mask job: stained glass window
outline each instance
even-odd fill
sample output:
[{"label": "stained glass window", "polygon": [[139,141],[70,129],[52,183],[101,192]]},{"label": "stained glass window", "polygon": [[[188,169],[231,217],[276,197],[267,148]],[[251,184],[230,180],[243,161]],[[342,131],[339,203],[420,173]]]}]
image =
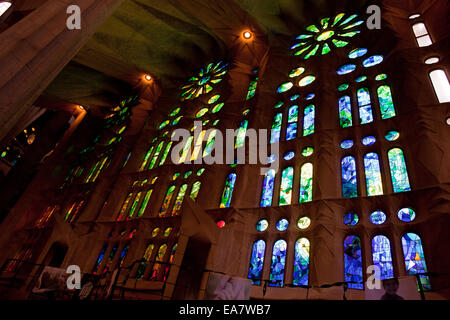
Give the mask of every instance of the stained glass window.
[{"label": "stained glass window", "polygon": [[156,256],[156,261],[153,267],[151,278],[151,280],[158,280],[160,276],[160,273],[162,269],[162,265],[159,263],[157,262],[163,262],[166,254],[167,248],[167,244],[162,244],[159,248],[158,252]]},{"label": "stained glass window", "polygon": [[345,140],[341,142],[340,146],[344,149],[348,149],[352,148],[354,144],[352,140]]},{"label": "stained glass window", "polygon": [[348,288],[359,289],[363,289],[363,276],[362,261],[361,242],[359,237],[352,235],[345,237],[344,244],[344,256],[345,282],[357,282],[348,284]]},{"label": "stained glass window", "polygon": [[194,183],[191,190],[190,197],[195,201],[197,199],[199,191],[200,191],[201,183],[202,182],[198,181]]},{"label": "stained glass window", "polygon": [[356,48],[350,52],[348,56],[351,59],[355,59],[363,56],[369,51],[365,48]]},{"label": "stained glass window", "polygon": [[161,141],[157,147],[149,166],[150,171],[152,169],[153,169],[159,157],[159,156],[164,144],[164,141]]},{"label": "stained glass window", "polygon": [[304,230],[308,228],[309,227],[311,223],[311,219],[310,218],[305,216],[306,217],[302,217],[298,220],[297,225],[300,230]]},{"label": "stained glass window", "polygon": [[[205,148],[203,152],[203,158],[204,158],[211,154],[214,148],[215,138],[216,140],[217,131],[218,130],[214,129],[210,131],[206,144]],[[244,136],[245,138],[245,135]]]},{"label": "stained glass window", "polygon": [[102,249],[98,257],[95,265],[93,269],[94,271],[97,270],[97,269],[101,263],[105,255],[106,251],[108,247],[108,244],[106,244]]},{"label": "stained glass window", "polygon": [[371,223],[378,225],[383,224],[386,220],[387,218],[385,213],[379,210],[372,213],[371,212],[370,219]]},{"label": "stained glass window", "polygon": [[188,185],[187,184],[183,184],[180,188],[179,192],[176,198],[175,203],[173,207],[172,214],[172,216],[179,214],[179,212],[181,208]]},{"label": "stained glass window", "polygon": [[286,260],[287,243],[283,240],[279,240],[274,243],[272,254],[272,260],[270,274],[270,286],[283,287],[284,283],[285,262]]},{"label": "stained glass window", "polygon": [[153,145],[148,151],[139,169],[139,171],[144,171],[151,155],[153,151],[154,147]]},{"label": "stained glass window", "polygon": [[252,99],[255,95],[258,83],[258,77],[255,77],[255,78],[251,80],[248,91],[247,95],[246,100],[248,100]]},{"label": "stained glass window", "polygon": [[354,226],[359,222],[359,218],[357,214],[352,212],[351,212],[344,214],[344,218],[343,221],[345,225],[350,226]]},{"label": "stained glass window", "polygon": [[311,156],[314,152],[314,148],[312,147],[305,147],[302,151],[302,156],[307,157]]},{"label": "stained glass window", "polygon": [[202,130],[198,136],[197,135],[196,139],[191,157],[191,161],[195,161],[198,157],[200,154],[203,143],[206,130]]},{"label": "stained glass window", "polygon": [[193,140],[193,136],[190,136],[187,140],[185,145],[180,153],[180,158],[178,163],[180,164],[185,162],[188,157],[188,156],[190,153]]},{"label": "stained glass window", "polygon": [[343,128],[352,126],[352,112],[351,101],[349,96],[344,96],[339,99],[339,110],[340,126]]},{"label": "stained glass window", "polygon": [[275,174],[275,170],[271,169],[265,175],[263,183],[263,189],[262,193],[260,206],[263,207],[269,207],[273,204],[272,203],[274,188]]},{"label": "stained glass window", "polygon": [[358,196],[357,187],[357,181],[356,162],[354,156],[348,156],[343,158],[341,162],[342,176],[342,190],[344,198],[352,198]]},{"label": "stained glass window", "polygon": [[337,71],[338,75],[343,75],[348,74],[356,70],[356,65],[352,64],[348,64],[341,66]]},{"label": "stained glass window", "polygon": [[126,245],[123,249],[120,255],[120,257],[118,263],[118,264],[120,268],[123,264],[128,251],[129,245]]},{"label": "stained glass window", "polygon": [[363,137],[362,144],[366,146],[372,145],[376,142],[376,138],[372,136],[368,136],[364,138]]},{"label": "stained glass window", "polygon": [[[414,275],[418,273],[427,273],[427,268],[421,239],[417,234],[413,233],[406,233],[402,238],[402,244],[403,250],[406,269],[408,275]],[[430,290],[431,288],[429,277],[421,275],[420,280],[425,291],[426,290]]]},{"label": "stained glass window", "polygon": [[172,198],[175,190],[175,186],[173,185],[171,186],[170,186],[163,201],[163,203],[160,209],[159,216],[161,217],[167,215],[171,201]]},{"label": "stained glass window", "polygon": [[122,220],[125,216],[126,211],[128,207],[129,203],[132,198],[134,194],[133,193],[129,193],[124,202],[122,205],[121,209],[118,216],[117,221],[118,221]]},{"label": "stained glass window", "polygon": [[263,232],[267,230],[269,224],[267,220],[265,219],[261,219],[263,220],[259,220],[256,226],[256,229],[261,232]]},{"label": "stained glass window", "polygon": [[389,141],[393,141],[397,140],[400,136],[400,133],[397,131],[388,131],[385,135],[386,140]]},{"label": "stained glass window", "polygon": [[163,153],[163,156],[162,156],[159,164],[160,166],[164,164],[169,154],[169,152],[173,143],[171,140],[166,146],[166,147]]},{"label": "stained glass window", "polygon": [[262,240],[257,240],[253,245],[252,252],[249,269],[248,278],[252,280],[252,285],[260,285],[261,282],[264,260],[265,251],[266,247],[266,243]]},{"label": "stained glass window", "polygon": [[409,181],[407,169],[405,159],[402,150],[398,148],[394,148],[388,151],[388,156],[390,169],[393,188],[395,193],[399,192],[410,191],[411,189]]},{"label": "stained glass window", "polygon": [[291,166],[282,171],[282,177],[280,189],[279,205],[281,206],[283,205],[287,205],[291,204],[292,197],[292,193],[293,181],[294,170]]},{"label": "stained glass window", "polygon": [[289,151],[291,152],[286,153],[283,158],[283,159],[288,161],[293,159],[295,157],[295,153],[293,151]]},{"label": "stained glass window", "polygon": [[289,221],[286,219],[282,219],[278,221],[276,227],[278,231],[283,231],[287,230],[287,229],[289,225]]},{"label": "stained glass window", "polygon": [[283,93],[288,91],[293,87],[293,83],[291,82],[287,82],[285,83],[284,83],[277,89],[278,93]]},{"label": "stained glass window", "polygon": [[300,87],[304,87],[307,86],[315,81],[316,77],[312,75],[308,75],[310,76],[307,76],[301,79],[298,84]]},{"label": "stained glass window", "polygon": [[357,91],[359,110],[360,122],[361,124],[365,124],[373,122],[373,118],[370,93],[368,88],[362,88]]},{"label": "stained glass window", "polygon": [[309,263],[310,244],[309,240],[305,238],[301,238],[296,241],[295,246],[294,270],[293,273],[293,285],[297,286],[302,285],[308,285]]},{"label": "stained glass window", "polygon": [[382,119],[386,119],[394,117],[396,115],[390,87],[386,85],[382,86],[380,86],[377,90],[380,107],[380,108]]},{"label": "stained glass window", "polygon": [[307,136],[314,133],[315,127],[315,107],[314,105],[310,105],[305,108],[304,113],[304,121],[303,132],[303,136]]},{"label": "stained glass window", "polygon": [[365,173],[366,181],[367,195],[370,196],[383,195],[383,190],[382,181],[380,169],[379,158],[376,153],[368,153],[364,158]]},{"label": "stained glass window", "polygon": [[445,103],[450,102],[450,84],[447,75],[444,70],[440,69],[436,69],[438,70],[431,71],[429,74],[431,80],[433,85],[434,90],[438,99],[439,103]]},{"label": "stained glass window", "polygon": [[232,173],[227,177],[220,204],[220,208],[225,208],[230,206],[233,192],[236,180],[236,173]]},{"label": "stained glass window", "polygon": [[375,55],[368,58],[363,61],[363,66],[367,68],[372,67],[379,64],[384,60],[383,56],[377,55]]},{"label": "stained glass window", "polygon": [[301,167],[300,186],[300,193],[299,202],[301,203],[308,202],[312,201],[313,183],[313,165],[310,163],[306,163]]},{"label": "stained glass window", "polygon": [[413,209],[409,208],[403,208],[398,211],[398,219],[404,222],[411,222],[415,219],[416,215],[415,211]]},{"label": "stained glass window", "polygon": [[277,113],[274,117],[272,125],[271,136],[270,144],[271,143],[279,142],[280,138],[281,131],[282,121],[283,116],[282,113]]},{"label": "stained glass window", "polygon": [[293,106],[289,108],[288,115],[288,121],[286,133],[286,140],[291,140],[296,138],[297,132],[298,112],[298,107],[297,105],[293,105]]},{"label": "stained glass window", "polygon": [[143,259],[147,261],[145,262],[141,262],[139,265],[136,275],[136,279],[141,279],[144,275],[145,270],[152,255],[153,250],[154,248],[154,244],[149,244],[144,253]]},{"label": "stained glass window", "polygon": [[372,250],[373,264],[377,266],[380,270],[380,280],[389,279],[394,277],[394,273],[393,266],[391,251],[390,242],[387,237],[382,235],[377,235],[372,240]]},{"label": "stained glass window", "polygon": [[245,144],[245,140],[248,124],[248,120],[243,120],[245,121],[242,121],[238,129],[238,134],[237,132],[235,147],[236,149],[239,148],[243,147]]},{"label": "stained glass window", "polygon": [[142,194],[142,192],[138,192],[136,197],[134,201],[130,210],[129,217],[129,218],[133,218],[134,214],[135,211],[140,201]]}]

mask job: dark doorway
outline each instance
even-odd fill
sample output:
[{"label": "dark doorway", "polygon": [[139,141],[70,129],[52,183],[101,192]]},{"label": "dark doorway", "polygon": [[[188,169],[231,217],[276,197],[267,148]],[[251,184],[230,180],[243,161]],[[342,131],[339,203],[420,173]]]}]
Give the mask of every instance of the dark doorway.
[{"label": "dark doorway", "polygon": [[198,298],[202,277],[208,257],[211,244],[203,242],[190,238],[186,249],[173,296],[173,300],[190,300]]}]

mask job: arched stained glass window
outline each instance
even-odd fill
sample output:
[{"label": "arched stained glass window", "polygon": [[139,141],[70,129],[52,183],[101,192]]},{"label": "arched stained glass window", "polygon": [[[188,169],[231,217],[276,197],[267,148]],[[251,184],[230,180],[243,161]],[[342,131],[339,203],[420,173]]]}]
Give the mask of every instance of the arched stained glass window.
[{"label": "arched stained glass window", "polygon": [[312,201],[313,185],[313,165],[310,163],[306,163],[301,167],[300,186],[300,195],[299,202],[301,203],[308,202]]},{"label": "arched stained glass window", "polygon": [[291,140],[296,138],[297,134],[297,130],[298,124],[297,125],[298,119],[298,107],[297,105],[293,105],[293,106],[289,108],[288,115],[288,122],[286,132],[286,140]]},{"label": "arched stained glass window", "polygon": [[255,95],[258,83],[258,77],[256,76],[254,76],[251,81],[249,86],[247,95],[246,100],[248,100],[252,99]]},{"label": "arched stained glass window", "polygon": [[149,201],[153,192],[153,189],[151,189],[147,191],[140,209],[138,213],[138,217],[140,217],[144,214],[147,207]]},{"label": "arched stained glass window", "polygon": [[161,141],[157,147],[149,166],[149,170],[153,169],[155,166],[160,155],[162,149],[164,145],[164,141]]},{"label": "arched stained glass window", "polygon": [[163,154],[159,163],[159,166],[163,165],[165,162],[169,154],[169,152],[173,143],[171,140],[166,146],[165,150],[164,150]]},{"label": "arched stained glass window", "polygon": [[179,214],[180,209],[183,202],[186,191],[188,187],[188,185],[187,184],[183,184],[180,188],[179,192],[176,198],[174,206],[172,212],[172,216]]},{"label": "arched stained glass window", "polygon": [[357,181],[356,162],[354,156],[348,156],[343,158],[341,162],[342,176],[342,190],[344,198],[352,198],[358,196],[357,187]]},{"label": "arched stained glass window", "polygon": [[93,269],[95,272],[100,265],[103,260],[104,257],[107,249],[108,248],[108,244],[106,244],[102,249],[98,257],[95,265]]},{"label": "arched stained glass window", "polygon": [[248,275],[248,278],[252,280],[252,284],[257,285],[261,284],[262,273],[263,269],[264,259],[266,244],[263,240],[258,240],[253,244]]},{"label": "arched stained glass window", "polygon": [[293,275],[293,285],[299,286],[300,285],[308,285],[309,266],[310,248],[310,244],[309,240],[305,238],[301,238],[296,241],[295,246],[294,270]]},{"label": "arched stained glass window", "polygon": [[272,203],[274,188],[275,174],[275,170],[271,169],[266,174],[264,178],[263,184],[263,188],[262,193],[260,206],[263,207],[269,207],[273,204]]},{"label": "arched stained glass window", "polygon": [[405,160],[404,155],[402,150],[398,148],[394,148],[388,151],[388,155],[391,177],[392,181],[393,189],[395,193],[399,192],[410,191],[411,189],[409,181],[407,169]]},{"label": "arched stained glass window", "polygon": [[171,201],[172,198],[175,190],[175,186],[173,185],[171,186],[170,186],[163,201],[163,203],[160,209],[159,215],[160,217],[165,216],[167,215]]},{"label": "arched stained glass window", "polygon": [[360,123],[361,124],[365,124],[373,122],[373,117],[372,110],[370,93],[368,88],[362,88],[357,91],[359,109]]},{"label": "arched stained glass window", "polygon": [[303,136],[307,136],[314,133],[315,127],[315,107],[314,105],[310,105],[305,108],[304,113],[304,121],[303,132]]},{"label": "arched stained glass window", "polygon": [[142,192],[138,192],[137,196],[136,197],[130,210],[129,217],[130,219],[133,218],[136,208],[137,208],[140,201],[141,200]]},{"label": "arched stained glass window", "polygon": [[270,144],[271,143],[279,142],[281,133],[282,120],[283,116],[282,113],[277,113],[274,117],[272,125],[271,136]]},{"label": "arched stained glass window", "polygon": [[220,208],[225,208],[229,207],[231,203],[232,195],[237,177],[235,173],[232,173],[227,177],[220,204]]},{"label": "arched stained glass window", "polygon": [[198,181],[194,183],[191,190],[190,197],[195,201],[197,199],[199,191],[200,191],[201,183],[202,182]]},{"label": "arched stained glass window", "polygon": [[118,216],[117,221],[121,221],[125,216],[125,214],[127,210],[129,203],[134,195],[134,193],[129,193],[124,202],[122,205],[121,209]]},{"label": "arched stained glass window", "polygon": [[392,257],[391,252],[391,248],[389,239],[385,236],[381,235],[376,235],[372,240],[372,250],[373,264],[377,266],[380,270],[380,278],[381,280],[393,278],[394,276]]},{"label": "arched stained glass window", "polygon": [[120,255],[120,257],[118,263],[118,264],[120,268],[123,264],[128,251],[129,245],[126,245],[123,249]]},{"label": "arched stained glass window", "polygon": [[349,96],[344,96],[339,99],[339,113],[340,125],[343,129],[344,128],[352,126],[352,111],[351,100]]},{"label": "arched stained glass window", "polygon": [[362,261],[361,242],[359,237],[352,235],[345,237],[344,244],[344,258],[345,280],[347,282],[358,282],[348,284],[348,288],[359,289],[363,289],[363,278]]},{"label": "arched stained glass window", "polygon": [[272,254],[272,260],[270,274],[270,286],[283,287],[284,283],[284,279],[285,267],[286,258],[287,244],[285,240],[279,240],[274,243]]},{"label": "arched stained glass window", "polygon": [[367,195],[370,196],[383,195],[383,190],[382,181],[380,169],[379,158],[376,153],[368,153],[364,158],[365,173],[366,181]]},{"label": "arched stained glass window", "polygon": [[292,196],[293,179],[294,171],[292,167],[289,167],[282,171],[282,177],[280,189],[279,205],[281,206],[283,205],[287,205],[291,204]]},{"label": "arched stained glass window", "polygon": [[151,278],[151,280],[159,280],[160,273],[162,269],[162,264],[158,262],[163,262],[167,249],[167,244],[162,244],[160,247],[156,256],[155,263],[153,267]]},{"label": "arched stained glass window", "polygon": [[[417,234],[413,233],[406,233],[402,238],[402,244],[403,250],[406,269],[409,275],[414,275],[420,273],[427,273],[427,268],[421,239]],[[425,290],[430,290],[431,288],[430,282],[428,276],[423,276],[423,274],[420,278],[422,285]]]},{"label": "arched stained glass window", "polygon": [[204,158],[211,154],[213,150],[216,137],[217,133],[217,131],[218,130],[214,129],[210,131],[206,144],[203,154],[203,156]]},{"label": "arched stained glass window", "polygon": [[194,145],[193,151],[191,157],[191,161],[195,161],[198,157],[200,154],[202,148],[204,137],[206,132],[204,129],[197,137],[197,138]]},{"label": "arched stained glass window", "polygon": [[140,167],[139,170],[140,171],[144,171],[151,156],[154,148],[154,146],[151,146],[144,158],[143,162],[142,162]]},{"label": "arched stained glass window", "polygon": [[381,114],[382,119],[387,119],[396,116],[391,90],[389,86],[385,85],[384,86],[380,86],[377,91],[378,95],[379,102]]},{"label": "arched stained glass window", "polygon": [[243,120],[245,121],[242,121],[238,129],[238,132],[236,138],[235,148],[237,149],[243,147],[245,144],[245,140],[248,124],[248,120]]},{"label": "arched stained glass window", "polygon": [[145,262],[141,262],[139,265],[136,275],[136,279],[140,279],[144,277],[145,270],[152,255],[154,247],[154,244],[149,244],[144,253],[143,260],[144,258]]}]

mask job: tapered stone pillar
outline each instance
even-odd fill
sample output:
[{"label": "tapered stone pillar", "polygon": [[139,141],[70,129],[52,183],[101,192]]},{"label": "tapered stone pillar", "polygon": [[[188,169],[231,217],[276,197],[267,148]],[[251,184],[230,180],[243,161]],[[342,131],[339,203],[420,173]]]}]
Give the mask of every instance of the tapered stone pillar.
[{"label": "tapered stone pillar", "polygon": [[[10,131],[32,104],[64,67],[73,57],[106,18],[110,16],[123,0],[55,0],[46,2],[40,7],[18,22],[0,34],[0,64],[2,68],[0,75],[0,142],[4,141]],[[66,22],[68,17],[67,8],[71,5],[78,5],[81,10],[81,30],[68,30]]]}]

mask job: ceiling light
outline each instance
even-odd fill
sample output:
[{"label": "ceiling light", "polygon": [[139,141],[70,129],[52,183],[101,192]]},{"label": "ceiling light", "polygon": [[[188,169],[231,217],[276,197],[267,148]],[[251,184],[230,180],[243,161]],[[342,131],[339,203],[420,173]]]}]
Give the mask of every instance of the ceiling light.
[{"label": "ceiling light", "polygon": [[151,76],[147,74],[146,76],[145,74],[145,78],[148,82],[149,81],[153,78]]},{"label": "ceiling light", "polygon": [[248,39],[247,40],[252,38],[252,33],[249,31],[245,31],[243,34],[244,39]]}]

